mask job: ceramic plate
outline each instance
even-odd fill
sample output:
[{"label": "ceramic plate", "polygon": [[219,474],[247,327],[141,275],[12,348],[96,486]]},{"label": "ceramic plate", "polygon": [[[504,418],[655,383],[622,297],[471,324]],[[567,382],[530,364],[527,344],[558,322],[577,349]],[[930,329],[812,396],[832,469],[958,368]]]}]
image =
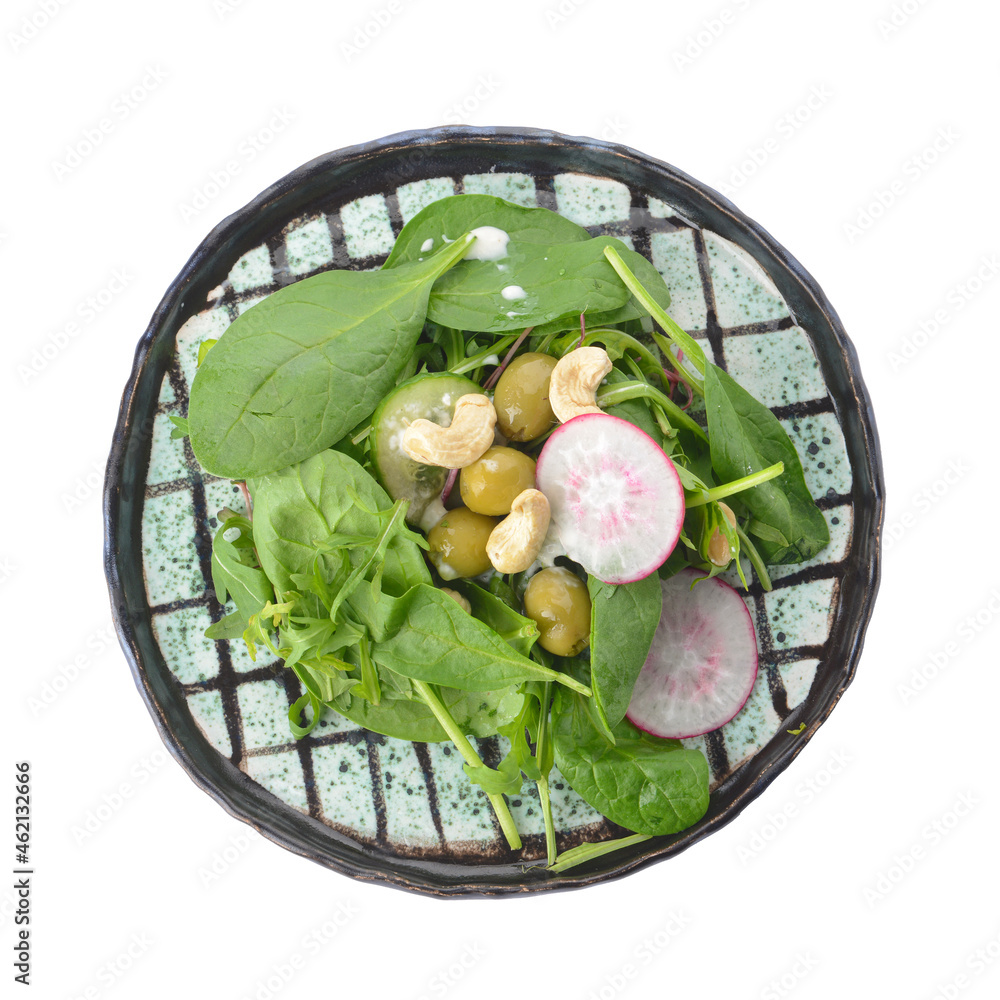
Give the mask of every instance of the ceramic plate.
[{"label": "ceramic plate", "polygon": [[[110,456],[105,500],[106,567],[117,628],[139,689],[166,744],[195,781],[232,813],[284,847],[345,874],[436,894],[496,894],[579,886],[619,876],[681,851],[736,816],[798,753],[834,707],[854,673],[877,585],[883,490],[876,431],[854,350],[819,286],[783,248],[720,195],[668,165],[622,146],[528,129],[452,127],[397,135],[319,157],[281,180],[210,233],[168,290],[139,344]],[[465,778],[457,752],[447,744],[415,744],[370,733],[332,714],[298,743],[288,734],[287,709],[300,693],[296,677],[266,659],[250,660],[243,644],[207,641],[203,630],[224,613],[211,590],[210,545],[220,507],[242,508],[238,489],[201,472],[186,440],[172,439],[170,415],[184,416],[200,343],[219,336],[239,314],[279,287],[328,268],[370,269],[382,264],[403,224],[436,198],[474,191],[555,210],[594,233],[615,235],[651,259],[672,291],[672,315],[706,350],[774,411],[799,449],[808,485],[828,520],[832,542],[819,558],[773,571],[774,591],[753,587],[745,599],[755,623],[761,655],[758,681],[744,709],[722,730],[685,742],[707,755],[713,789],[709,811],[697,825],[676,836],[657,838],[558,876],[545,872],[541,813],[530,782],[509,804],[526,846],[509,853],[485,799]],[[555,772],[552,784],[559,850],[625,834],[582,801]],[[497,737],[477,742],[486,763],[498,763],[505,747]]]}]

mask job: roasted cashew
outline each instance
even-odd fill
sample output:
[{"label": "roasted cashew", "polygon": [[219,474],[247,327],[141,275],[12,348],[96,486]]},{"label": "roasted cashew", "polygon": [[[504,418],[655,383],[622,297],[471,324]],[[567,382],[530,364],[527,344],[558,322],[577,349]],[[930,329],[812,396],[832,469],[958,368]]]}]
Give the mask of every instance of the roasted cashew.
[{"label": "roasted cashew", "polygon": [[[711,536],[707,549],[709,561],[715,566],[724,567],[728,565],[732,557],[729,541],[717,527]],[[725,503],[719,502],[719,506],[731,526],[735,527],[736,519],[732,510]]]},{"label": "roasted cashew", "polygon": [[510,514],[494,528],[489,537],[486,548],[490,560],[497,572],[505,574],[523,572],[535,561],[546,536],[550,520],[550,505],[544,494],[535,489],[528,489],[521,492],[513,501]]},{"label": "roasted cashew", "polygon": [[562,423],[582,414],[603,412],[596,404],[596,389],[612,368],[612,364],[605,350],[597,347],[586,346],[575,349],[558,361],[551,374],[549,393],[549,402],[556,417]]},{"label": "roasted cashew", "polygon": [[457,400],[450,426],[445,427],[423,418],[416,419],[404,430],[401,441],[401,448],[408,456],[419,463],[453,469],[461,469],[475,462],[492,446],[497,415],[491,400],[484,394],[465,394]]},{"label": "roasted cashew", "polygon": [[471,614],[471,605],[469,601],[465,596],[454,590],[446,587],[439,588],[442,593],[450,597],[465,611]]}]

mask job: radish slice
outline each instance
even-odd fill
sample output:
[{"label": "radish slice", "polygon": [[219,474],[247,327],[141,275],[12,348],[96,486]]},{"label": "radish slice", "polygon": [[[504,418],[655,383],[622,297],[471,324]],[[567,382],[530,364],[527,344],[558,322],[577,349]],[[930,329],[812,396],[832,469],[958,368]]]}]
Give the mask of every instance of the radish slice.
[{"label": "radish slice", "polygon": [[663,610],[648,657],[637,680],[626,716],[635,726],[658,737],[678,739],[700,735],[717,729],[735,716],[748,699],[758,672],[758,651],[752,619],[741,597],[732,587],[717,578],[701,581],[691,590],[692,582],[704,574],[694,569],[685,569],[662,583]]},{"label": "radish slice", "polygon": [[685,516],[684,493],[673,463],[651,437],[629,422],[605,413],[579,415],[552,432],[537,460],[536,483],[551,505],[551,521],[567,554],[597,579],[610,584],[628,583],[648,576],[663,563],[676,546]]}]

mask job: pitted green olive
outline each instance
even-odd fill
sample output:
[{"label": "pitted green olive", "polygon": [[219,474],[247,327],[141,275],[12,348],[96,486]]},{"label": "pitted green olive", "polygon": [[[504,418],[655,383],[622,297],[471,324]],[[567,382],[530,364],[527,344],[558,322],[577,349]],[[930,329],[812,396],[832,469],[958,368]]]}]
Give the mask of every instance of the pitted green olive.
[{"label": "pitted green olive", "polygon": [[540,633],[538,641],[543,648],[556,655],[570,657],[582,651],[589,643],[591,612],[591,602],[586,584],[571,571],[562,567],[553,567],[541,570],[530,579],[523,597],[525,615],[535,621]]},{"label": "pitted green olive", "polygon": [[494,401],[500,431],[510,440],[518,442],[530,441],[540,436],[555,424],[556,420],[549,401],[549,389],[551,373],[557,362],[555,358],[544,354],[529,352],[514,359],[502,374],[496,386]]},{"label": "pitted green olive", "polygon": [[442,578],[446,580],[476,576],[490,569],[491,563],[486,551],[487,542],[493,529],[499,522],[497,518],[489,517],[465,508],[457,508],[446,513],[430,531],[427,536],[429,547],[428,556]]},{"label": "pitted green olive", "polygon": [[468,508],[481,514],[496,515],[508,515],[514,500],[523,490],[535,488],[535,462],[525,454],[512,448],[496,446],[491,448],[477,461],[462,469],[460,476],[460,490],[462,501]]}]

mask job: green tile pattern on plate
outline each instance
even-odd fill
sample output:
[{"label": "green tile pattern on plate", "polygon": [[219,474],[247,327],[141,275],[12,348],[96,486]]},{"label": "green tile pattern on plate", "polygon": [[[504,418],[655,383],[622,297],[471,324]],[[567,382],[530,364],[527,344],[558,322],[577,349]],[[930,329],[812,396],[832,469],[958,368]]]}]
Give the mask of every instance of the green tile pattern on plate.
[{"label": "green tile pattern on plate", "polygon": [[729,370],[738,373],[741,384],[767,406],[781,406],[824,397],[827,391],[820,367],[808,338],[799,326],[783,330],[728,338],[725,342],[725,355]]},{"label": "green tile pattern on plate", "polygon": [[492,816],[492,809],[486,796],[479,787],[470,783],[463,769],[463,760],[455,748],[449,744],[430,744],[428,748],[434,775],[443,831],[446,841],[462,843],[495,841],[496,837]]},{"label": "green tile pattern on plate", "polygon": [[768,276],[756,261],[740,248],[728,240],[706,231],[704,237],[709,258],[713,284],[717,319],[724,328],[783,318],[790,314],[787,306]]},{"label": "green tile pattern on plate", "polygon": [[473,194],[485,194],[500,198],[527,207],[537,206],[536,182],[532,176],[520,173],[495,172],[481,174],[465,175],[462,179],[464,193]]},{"label": "green tile pattern on plate", "polygon": [[780,671],[786,694],[787,705],[792,710],[804,702],[810,691],[820,661],[814,658],[801,660],[781,665]]},{"label": "green tile pattern on plate", "polygon": [[314,748],[312,755],[316,787],[324,817],[333,824],[356,832],[366,838],[374,838],[378,830],[366,741],[332,744]]},{"label": "green tile pattern on plate", "polygon": [[182,440],[171,438],[174,425],[167,414],[158,414],[154,417],[152,429],[151,457],[147,472],[147,482],[151,485],[166,483],[185,478],[189,473]]},{"label": "green tile pattern on plate", "polygon": [[243,725],[243,738],[248,751],[293,742],[288,726],[289,701],[284,687],[275,680],[270,678],[241,684],[237,690]]},{"label": "green tile pattern on plate", "polygon": [[[396,190],[400,214],[404,224],[409,221],[424,208],[432,203],[455,193],[455,184],[453,179],[448,177],[441,177],[417,181],[400,187]],[[445,234],[454,239],[458,235]]]},{"label": "green tile pattern on plate", "polygon": [[794,588],[774,591],[763,596],[770,623],[775,649],[790,649],[800,646],[821,646],[828,636],[836,586],[836,581],[831,579],[821,579],[800,584]]},{"label": "green tile pattern on plate", "polygon": [[428,790],[420,762],[412,743],[391,739],[386,745],[379,748],[379,753],[387,819],[387,836],[394,843],[416,847],[426,846],[429,830],[433,829],[433,818]]},{"label": "green tile pattern on plate", "polygon": [[613,180],[575,174],[559,174],[553,179],[558,212],[580,226],[590,226],[629,219],[631,203],[631,191],[623,184]]},{"label": "green tile pattern on plate", "polygon": [[269,285],[273,280],[273,272],[269,251],[266,245],[262,245],[248,252],[238,259],[229,273],[228,279],[234,290],[238,292],[243,292]]},{"label": "green tile pattern on plate", "polygon": [[686,331],[704,330],[707,324],[707,311],[692,230],[684,229],[671,232],[657,232],[652,234],[650,241],[652,263],[663,277],[671,295],[670,316]]},{"label": "green tile pattern on plate", "polygon": [[846,452],[846,445],[840,425],[835,415],[830,412],[782,420],[782,425],[791,438],[802,461],[806,483],[814,497],[824,496],[831,490],[837,494],[846,495],[851,491],[853,476]]},{"label": "green tile pattern on plate", "polygon": [[304,812],[308,812],[308,804],[302,767],[297,752],[293,750],[285,752],[249,757],[246,764],[246,772],[255,782],[294,809]]},{"label": "green tile pattern on plate", "polygon": [[170,611],[156,616],[153,620],[153,628],[159,646],[168,667],[181,684],[192,684],[207,681],[218,675],[219,667],[214,641],[204,636],[204,631],[211,623],[210,615],[205,607],[189,607]]},{"label": "green tile pattern on plate", "polygon": [[143,558],[147,595],[150,606],[193,598],[204,591],[204,582],[201,574],[195,542],[194,518],[190,496],[185,492],[174,492],[146,499],[143,513]]},{"label": "green tile pattern on plate", "polygon": [[328,221],[325,215],[321,215],[317,218],[309,221],[289,231],[285,237],[286,262],[291,274],[301,274],[318,269],[331,263],[334,258],[332,241]]},{"label": "green tile pattern on plate", "polygon": [[342,207],[340,212],[345,243],[351,257],[360,258],[389,253],[395,240],[388,209],[383,195],[377,194],[360,198]]},{"label": "green tile pattern on plate", "polygon": [[221,695],[218,691],[200,691],[188,696],[187,702],[193,718],[202,730],[209,742],[222,756],[229,757],[232,753],[232,746],[228,731]]}]

